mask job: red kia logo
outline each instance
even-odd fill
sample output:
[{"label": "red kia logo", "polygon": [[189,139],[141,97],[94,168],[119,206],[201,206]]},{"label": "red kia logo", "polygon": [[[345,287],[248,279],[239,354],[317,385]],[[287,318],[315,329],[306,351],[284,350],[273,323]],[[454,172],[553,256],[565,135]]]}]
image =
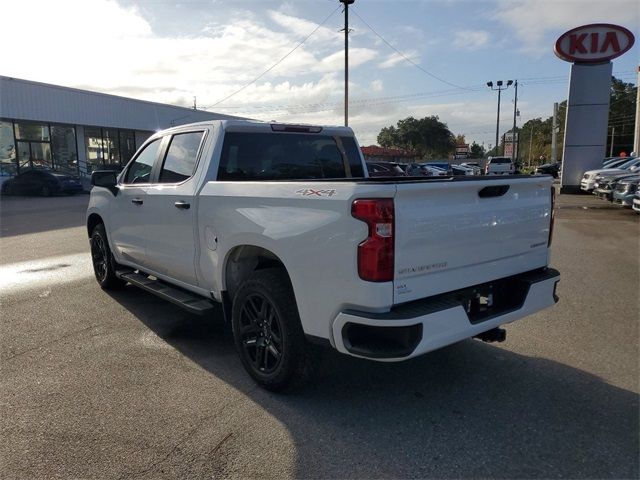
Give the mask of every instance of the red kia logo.
[{"label": "red kia logo", "polygon": [[606,62],[621,55],[632,48],[635,40],[633,34],[626,28],[610,24],[591,24],[572,29],[560,36],[556,42],[554,52],[560,58],[570,62],[587,63]]}]

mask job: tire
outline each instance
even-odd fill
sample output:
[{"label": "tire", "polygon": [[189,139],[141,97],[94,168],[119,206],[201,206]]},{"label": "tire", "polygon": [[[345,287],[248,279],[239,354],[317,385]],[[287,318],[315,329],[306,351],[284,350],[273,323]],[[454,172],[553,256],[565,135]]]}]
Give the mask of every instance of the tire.
[{"label": "tire", "polygon": [[41,189],[40,194],[45,197],[50,197],[52,194],[51,188],[48,186],[44,185]]},{"label": "tire", "polygon": [[118,266],[114,259],[110,249],[105,229],[104,224],[100,223],[94,227],[90,240],[92,261],[95,276],[97,281],[101,287],[106,290],[114,290],[122,288],[127,283],[116,277],[115,273]]},{"label": "tire", "polygon": [[250,278],[241,284],[233,299],[232,312],[232,329],[235,345],[244,367],[255,382],[267,390],[280,391],[301,385],[309,376],[313,360],[303,332],[291,284],[284,270],[275,268],[256,271]]}]

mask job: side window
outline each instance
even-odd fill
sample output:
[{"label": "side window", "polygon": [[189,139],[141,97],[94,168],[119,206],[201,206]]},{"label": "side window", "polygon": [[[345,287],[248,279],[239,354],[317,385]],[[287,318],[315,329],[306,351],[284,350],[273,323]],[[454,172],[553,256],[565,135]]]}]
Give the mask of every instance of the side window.
[{"label": "side window", "polygon": [[124,183],[127,184],[134,184],[149,183],[152,169],[157,156],[158,150],[161,144],[161,139],[157,139],[144,148],[129,167],[127,171]]},{"label": "side window", "polygon": [[187,179],[192,176],[195,170],[199,148],[204,132],[200,131],[177,134],[172,137],[170,145],[168,149],[160,175],[159,183],[178,183]]}]

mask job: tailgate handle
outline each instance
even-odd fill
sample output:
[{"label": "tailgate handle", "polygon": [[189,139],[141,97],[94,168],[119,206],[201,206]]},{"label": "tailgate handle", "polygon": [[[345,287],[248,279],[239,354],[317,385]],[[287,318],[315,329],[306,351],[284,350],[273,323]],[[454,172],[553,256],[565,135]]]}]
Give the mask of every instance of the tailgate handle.
[{"label": "tailgate handle", "polygon": [[497,186],[488,186],[482,189],[478,193],[479,197],[483,198],[504,196],[502,195],[506,194],[510,187],[510,185],[499,185]]}]

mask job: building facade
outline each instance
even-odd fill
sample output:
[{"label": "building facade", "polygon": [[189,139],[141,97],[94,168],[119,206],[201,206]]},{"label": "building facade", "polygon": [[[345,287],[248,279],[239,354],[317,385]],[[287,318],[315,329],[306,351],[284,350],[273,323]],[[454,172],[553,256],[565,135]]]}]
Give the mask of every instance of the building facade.
[{"label": "building facade", "polygon": [[92,171],[108,166],[123,166],[147,138],[156,131],[182,124],[215,119],[238,118],[226,115],[66,87],[0,76],[0,178],[8,178],[30,168],[46,168],[80,177],[86,184]]}]

